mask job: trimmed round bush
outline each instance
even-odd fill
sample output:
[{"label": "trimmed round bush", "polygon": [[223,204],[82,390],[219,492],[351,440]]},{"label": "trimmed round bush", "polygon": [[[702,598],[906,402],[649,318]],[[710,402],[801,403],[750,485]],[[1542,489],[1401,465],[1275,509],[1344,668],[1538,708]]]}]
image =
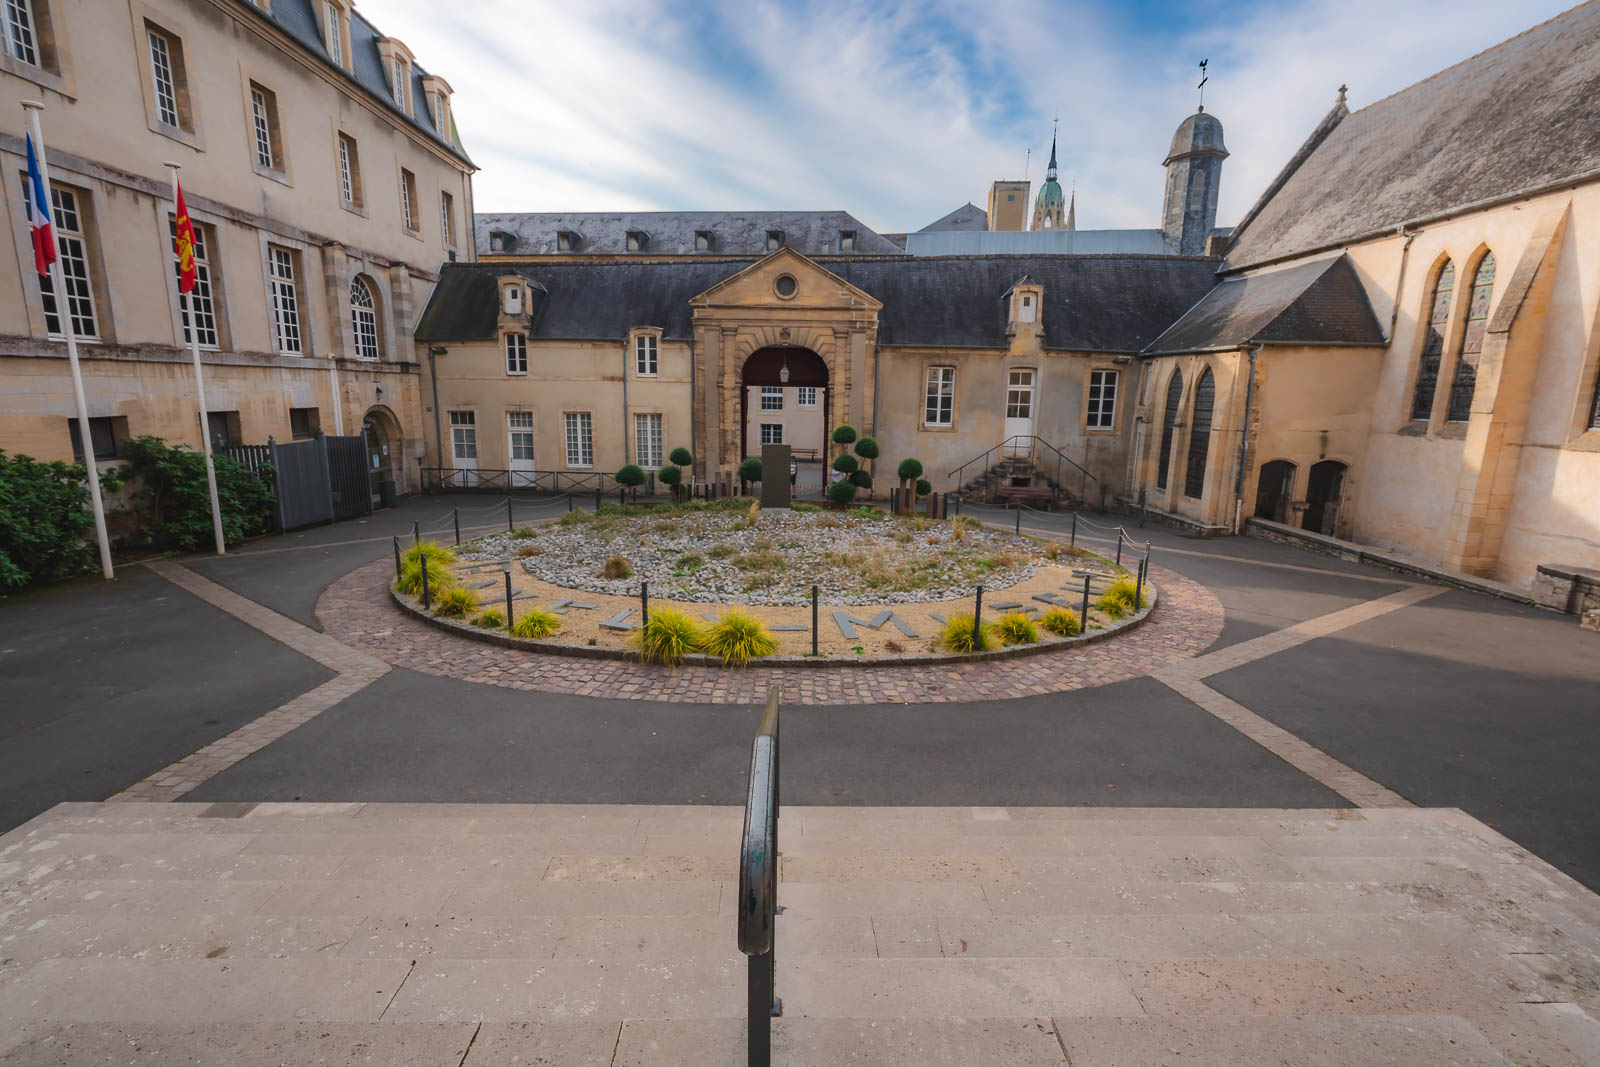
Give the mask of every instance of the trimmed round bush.
[{"label": "trimmed round bush", "polygon": [[868,436],[863,436],[855,443],[854,452],[862,458],[870,460],[878,457],[880,453],[879,445],[875,438]]},{"label": "trimmed round bush", "polygon": [[677,466],[668,464],[662,467],[657,472],[657,479],[662,483],[670,487],[677,487],[682,482],[682,470]]},{"label": "trimmed round bush", "polygon": [[831,437],[832,441],[837,444],[847,445],[857,440],[858,434],[854,427],[847,424],[843,424],[833,429]]},{"label": "trimmed round bush", "polygon": [[851,481],[843,480],[830,485],[827,492],[830,499],[838,505],[845,506],[852,502],[858,489]]},{"label": "trimmed round bush", "polygon": [[914,480],[922,477],[925,469],[918,459],[908,458],[901,461],[897,469],[897,476],[904,481]]},{"label": "trimmed round bush", "polygon": [[677,447],[672,450],[668,458],[671,463],[680,467],[692,465],[693,461],[693,455],[689,449],[682,447]]},{"label": "trimmed round bush", "polygon": [[834,459],[831,466],[833,470],[849,475],[858,470],[860,466],[855,458],[847,454],[842,454]]},{"label": "trimmed round bush", "polygon": [[623,466],[616,473],[614,477],[618,484],[630,488],[644,485],[646,478],[645,473],[642,468],[635,464],[630,463]]},{"label": "trimmed round bush", "polygon": [[861,489],[871,489],[873,485],[873,480],[870,472],[863,469],[859,469],[850,473],[848,477],[848,481]]},{"label": "trimmed round bush", "polygon": [[762,463],[760,459],[752,457],[746,459],[739,465],[738,472],[739,477],[745,481],[762,481]]},{"label": "trimmed round bush", "polygon": [[917,496],[926,496],[932,493],[932,484],[926,479],[917,479],[915,491]]}]

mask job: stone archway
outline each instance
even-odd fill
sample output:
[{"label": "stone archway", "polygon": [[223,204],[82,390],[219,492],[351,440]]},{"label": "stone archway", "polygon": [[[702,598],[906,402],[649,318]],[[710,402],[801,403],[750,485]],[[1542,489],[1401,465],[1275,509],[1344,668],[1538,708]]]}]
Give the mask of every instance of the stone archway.
[{"label": "stone archway", "polygon": [[[776,426],[782,443],[788,444],[802,461],[825,462],[828,454],[827,437],[831,423],[832,401],[831,376],[826,361],[812,349],[799,346],[768,346],[756,350],[742,362],[739,384],[739,459],[758,454],[768,437],[751,426]],[[766,390],[777,390],[775,406],[763,420]]]},{"label": "stone archway", "polygon": [[371,493],[376,503],[383,497],[382,485],[385,481],[394,483],[394,493],[400,492],[404,481],[404,462],[403,441],[398,420],[388,408],[380,405],[370,408],[363,417],[362,427],[367,443],[367,462]]}]

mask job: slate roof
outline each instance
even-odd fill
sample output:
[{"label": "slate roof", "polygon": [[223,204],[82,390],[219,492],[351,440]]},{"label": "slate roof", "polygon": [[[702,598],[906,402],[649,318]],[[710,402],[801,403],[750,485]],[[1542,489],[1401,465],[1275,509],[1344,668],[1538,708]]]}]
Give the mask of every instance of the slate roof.
[{"label": "slate roof", "polygon": [[906,252],[920,256],[981,255],[1121,254],[1162,255],[1173,254],[1160,229],[1070,230],[1062,228],[1021,231],[969,231],[953,230],[907,234]]},{"label": "slate roof", "polygon": [[714,236],[713,247],[700,255],[760,256],[766,254],[767,230],[782,230],[787,244],[809,256],[840,252],[840,231],[856,231],[856,254],[900,254],[904,251],[844,211],[807,212],[785,211],[759,212],[708,211],[685,212],[476,213],[474,220],[475,240],[480,257],[498,254],[490,245],[490,232],[511,233],[516,239],[510,255],[570,254],[557,251],[557,233],[562,230],[576,231],[582,239],[576,254],[627,254],[627,231],[640,230],[649,235],[644,255],[696,255],[696,230],[710,230]]},{"label": "slate roof", "polygon": [[1396,227],[1401,223],[1600,170],[1600,0],[1591,0],[1522,34],[1317,131],[1322,139],[1238,229],[1226,256],[1229,267],[1242,267],[1332,247],[1349,239]]},{"label": "slate roof", "polygon": [[237,0],[239,6],[276,25],[306,48],[427,137],[445,147],[460,159],[470,163],[452,122],[450,130],[440,130],[435,126],[431,110],[426,104],[422,81],[428,72],[415,62],[410,65],[411,75],[408,102],[416,113],[406,114],[395,99],[376,42],[383,35],[360,13],[352,9],[348,18],[353,70],[345,70],[333,60],[324,39],[318,13],[322,5],[315,0],[272,0],[269,12],[246,0]]},{"label": "slate roof", "polygon": [[1346,254],[1246,276],[1227,277],[1148,346],[1144,354],[1153,355],[1238,348],[1248,344],[1384,345],[1384,335],[1362,285]]},{"label": "slate roof", "polygon": [[[1202,297],[1215,281],[1215,260],[1169,256],[1014,256],[888,259],[835,257],[819,260],[819,265],[881,300],[878,341],[881,345],[1000,348],[1007,346],[1004,294],[1025,276],[1044,287],[1043,313],[1049,348],[1130,353],[1139,351]],[[659,325],[667,338],[686,339],[692,334],[690,299],[759,259],[746,257],[627,262],[616,260],[446,264],[416,329],[417,340],[440,342],[495,339],[497,318],[498,276],[510,271],[537,282],[545,291],[536,296],[535,339],[619,340],[635,325]]]},{"label": "slate roof", "polygon": [[924,227],[919,232],[923,233],[959,230],[974,231],[986,231],[988,227],[987,211],[968,202]]}]

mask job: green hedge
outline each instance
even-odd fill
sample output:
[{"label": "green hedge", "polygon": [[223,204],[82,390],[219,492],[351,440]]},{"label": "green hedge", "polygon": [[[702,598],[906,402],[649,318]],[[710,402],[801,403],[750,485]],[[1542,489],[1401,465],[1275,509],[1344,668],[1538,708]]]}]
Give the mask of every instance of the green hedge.
[{"label": "green hedge", "polygon": [[[26,455],[8,456],[0,449],[0,585],[15,586],[59,580],[93,568],[97,555],[86,467],[76,464],[37,461]],[[109,471],[100,476],[103,494],[121,489],[119,472]]]},{"label": "green hedge", "polygon": [[[143,480],[133,502],[141,540],[152,547],[189,551],[213,545],[214,539],[204,456],[184,445],[169,446],[161,438],[145,435],[123,442],[130,463],[128,473]],[[214,460],[225,540],[231,546],[269,530],[275,499],[270,487],[273,473],[269,465],[254,473],[240,463],[219,454]]]}]

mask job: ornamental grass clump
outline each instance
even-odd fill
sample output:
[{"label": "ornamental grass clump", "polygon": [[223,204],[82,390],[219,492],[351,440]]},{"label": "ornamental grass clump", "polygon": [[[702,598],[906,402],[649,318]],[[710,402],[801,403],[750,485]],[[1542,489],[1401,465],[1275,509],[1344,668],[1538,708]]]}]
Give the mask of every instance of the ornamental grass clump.
[{"label": "ornamental grass clump", "polygon": [[499,629],[505,627],[505,617],[498,609],[489,609],[472,620],[472,624],[477,627],[487,629]]},{"label": "ornamental grass clump", "polygon": [[1039,642],[1039,632],[1036,623],[1025,614],[1018,612],[1010,612],[1000,616],[994,625],[994,632],[1003,644],[1008,646],[1035,643]]},{"label": "ornamental grass clump", "polygon": [[631,563],[626,558],[619,555],[613,555],[607,559],[602,569],[600,576],[606,579],[614,580],[630,578],[634,573]]},{"label": "ornamental grass clump", "polygon": [[458,586],[441,591],[434,600],[434,612],[437,617],[458,619],[466,617],[478,608],[476,595],[470,590]]},{"label": "ornamental grass clump", "polygon": [[998,643],[992,624],[986,623],[976,627],[973,616],[963,614],[949,618],[939,636],[939,644],[948,651],[959,653],[983,652]]},{"label": "ornamental grass clump", "polygon": [[519,618],[511,628],[512,636],[523,639],[541,639],[555,634],[562,627],[562,618],[554,612],[543,608],[534,608],[529,610]]},{"label": "ornamental grass clump", "polygon": [[1118,619],[1134,614],[1149,602],[1148,595],[1138,590],[1135,581],[1124,576],[1111,585],[1095,602],[1095,607],[1111,618]]},{"label": "ornamental grass clump", "polygon": [[1040,623],[1047,631],[1062,637],[1072,637],[1082,633],[1082,625],[1077,613],[1070,609],[1057,607],[1047,610],[1041,618]]},{"label": "ornamental grass clump", "polygon": [[630,634],[629,647],[642,659],[648,662],[666,665],[678,665],[687,654],[700,651],[704,637],[701,626],[688,614],[677,609],[663,608],[652,611],[648,620]]},{"label": "ornamental grass clump", "polygon": [[710,626],[704,636],[702,648],[706,653],[720,657],[724,665],[745,666],[752,658],[774,654],[777,646],[776,639],[760,619],[742,609],[733,609]]},{"label": "ornamental grass clump", "polygon": [[430,595],[438,595],[457,584],[457,579],[451,567],[458,559],[452,549],[431,541],[422,541],[413,544],[403,555],[400,575],[396,582],[396,590],[407,595],[420,596],[422,588],[423,559],[427,558],[427,571]]}]

